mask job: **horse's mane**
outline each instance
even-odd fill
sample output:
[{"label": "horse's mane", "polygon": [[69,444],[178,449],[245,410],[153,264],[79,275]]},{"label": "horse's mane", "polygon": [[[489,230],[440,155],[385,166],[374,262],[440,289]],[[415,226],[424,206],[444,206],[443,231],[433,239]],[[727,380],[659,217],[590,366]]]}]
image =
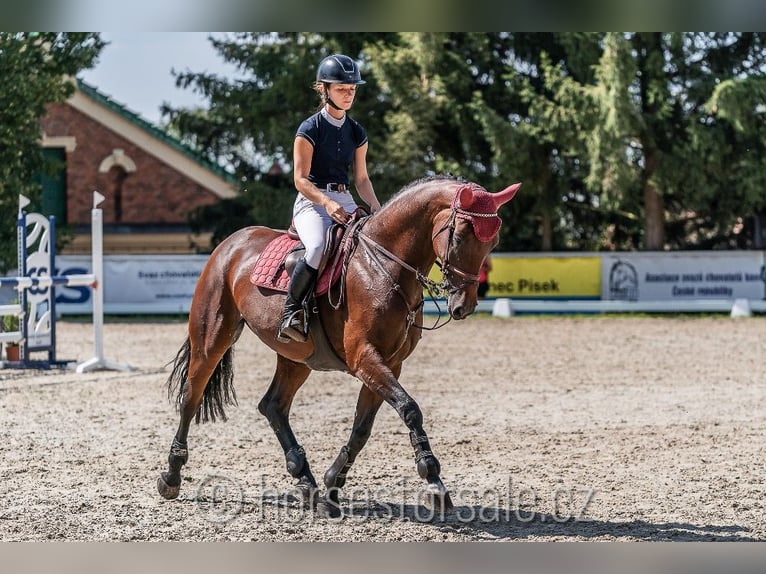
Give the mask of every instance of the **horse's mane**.
[{"label": "horse's mane", "polygon": [[396,202],[404,196],[412,193],[415,188],[419,188],[428,183],[435,181],[446,181],[456,183],[464,183],[466,180],[458,176],[450,174],[438,174],[436,175],[430,175],[415,180],[405,185],[385,203],[383,207]]}]

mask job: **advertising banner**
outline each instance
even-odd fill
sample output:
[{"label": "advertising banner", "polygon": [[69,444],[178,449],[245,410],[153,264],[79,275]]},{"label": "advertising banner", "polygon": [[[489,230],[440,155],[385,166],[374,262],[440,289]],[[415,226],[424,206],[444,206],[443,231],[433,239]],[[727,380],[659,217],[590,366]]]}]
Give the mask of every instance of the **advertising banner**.
[{"label": "advertising banner", "polygon": [[[136,313],[141,314],[184,313],[188,312],[195,287],[208,255],[109,255],[104,257],[104,313]],[[56,303],[58,312],[65,314],[91,313],[92,309],[92,290],[88,287],[57,287]],[[58,256],[57,261],[59,275],[91,273],[91,258],[87,256]]]},{"label": "advertising banner", "polygon": [[[485,297],[494,298],[502,297],[513,298],[558,299],[599,299],[601,286],[601,260],[599,256],[571,256],[559,254],[549,256],[502,253],[491,254],[491,270],[489,274],[489,289]],[[430,278],[438,282],[442,277],[440,269],[435,266],[431,269]]]},{"label": "advertising banner", "polygon": [[563,257],[559,256],[543,257],[538,256],[528,257],[496,254],[491,257],[492,269],[489,275],[489,286],[488,297],[532,298],[541,299],[600,299],[601,277],[601,262],[599,257]]},{"label": "advertising banner", "polygon": [[[492,268],[489,274],[488,298],[576,300],[685,301],[712,299],[737,299],[766,300],[766,275],[763,251],[700,252],[642,252],[534,255],[493,253],[491,257]],[[104,257],[104,311],[108,314],[172,314],[188,312],[196,284],[208,255],[184,255],[108,255]],[[56,307],[59,314],[88,314],[92,312],[92,291],[89,287],[57,286],[56,291]],[[90,256],[61,256],[57,258],[57,275],[92,273]],[[435,265],[430,275],[433,280],[442,281],[441,271]]]},{"label": "advertising banner", "polygon": [[604,300],[647,301],[662,301],[692,299],[738,299],[763,300],[765,295],[764,254],[759,251],[733,251],[717,252],[706,251],[702,252],[656,252],[603,254],[602,259],[602,292]]}]

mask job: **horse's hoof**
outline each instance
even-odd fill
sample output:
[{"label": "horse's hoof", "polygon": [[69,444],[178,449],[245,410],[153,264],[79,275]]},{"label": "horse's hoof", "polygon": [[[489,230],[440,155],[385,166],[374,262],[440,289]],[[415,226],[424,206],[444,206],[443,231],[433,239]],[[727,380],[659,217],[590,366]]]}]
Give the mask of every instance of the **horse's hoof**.
[{"label": "horse's hoof", "polygon": [[342,516],[342,512],[339,506],[333,502],[329,502],[325,500],[322,500],[317,502],[315,510],[316,514],[321,518],[336,519]]},{"label": "horse's hoof", "polygon": [[438,514],[442,515],[450,511],[454,508],[449,492],[446,489],[429,486],[424,493],[424,505]]},{"label": "horse's hoof", "polygon": [[318,487],[306,485],[299,483],[296,486],[302,497],[303,503],[305,508],[315,508],[317,505],[320,497],[320,493]]},{"label": "horse's hoof", "polygon": [[164,498],[170,500],[174,499],[178,497],[180,492],[180,484],[176,486],[172,486],[167,483],[164,478],[164,472],[158,479],[157,486],[159,494]]}]

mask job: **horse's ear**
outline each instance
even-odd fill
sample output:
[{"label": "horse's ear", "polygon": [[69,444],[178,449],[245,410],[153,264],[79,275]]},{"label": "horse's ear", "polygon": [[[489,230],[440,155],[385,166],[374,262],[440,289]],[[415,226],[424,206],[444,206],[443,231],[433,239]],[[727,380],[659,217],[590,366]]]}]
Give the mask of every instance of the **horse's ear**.
[{"label": "horse's ear", "polygon": [[458,201],[459,206],[465,209],[469,208],[473,204],[474,198],[474,192],[471,186],[466,185],[460,188],[459,192]]},{"label": "horse's ear", "polygon": [[493,198],[497,207],[499,207],[512,199],[522,184],[520,182],[511,185],[505,189],[497,193],[493,194]]}]

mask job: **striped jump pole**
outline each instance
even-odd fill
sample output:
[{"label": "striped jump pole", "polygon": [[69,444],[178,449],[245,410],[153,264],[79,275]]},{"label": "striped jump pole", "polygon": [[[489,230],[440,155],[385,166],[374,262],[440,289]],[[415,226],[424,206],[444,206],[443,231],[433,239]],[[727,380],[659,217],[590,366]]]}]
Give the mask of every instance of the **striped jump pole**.
[{"label": "striped jump pole", "polygon": [[[17,258],[19,277],[0,277],[0,286],[10,286],[15,288],[18,293],[18,308],[15,312],[19,318],[20,331],[15,334],[5,333],[4,338],[8,343],[11,339],[21,344],[21,359],[14,365],[24,368],[46,368],[59,363],[56,359],[55,322],[55,284],[65,284],[70,281],[80,281],[80,277],[55,277],[55,218],[35,213],[28,214],[23,210],[31,202],[24,196],[20,194],[17,222],[17,239],[18,245]],[[32,352],[47,352],[48,356],[47,361],[31,361]],[[95,277],[85,277],[84,282],[92,282]]]},{"label": "striped jump pole", "polygon": [[18,289],[45,288],[53,286],[89,286],[95,288],[96,284],[96,278],[95,274],[84,274],[80,275],[60,276],[26,277],[0,277],[0,286],[10,286]]},{"label": "striped jump pole", "polygon": [[[69,364],[56,359],[56,337],[55,286],[89,286],[92,290],[95,357],[78,365],[75,370],[79,373],[100,369],[119,370],[132,370],[131,366],[105,359],[103,351],[103,225],[102,211],[98,206],[106,197],[94,190],[94,206],[92,212],[92,273],[55,276],[55,218],[35,213],[28,214],[22,209],[30,203],[28,198],[19,195],[19,210],[17,224],[19,277],[0,277],[0,286],[13,286],[19,293],[19,305],[0,305],[0,315],[19,315],[21,328],[18,332],[0,333],[0,342],[18,342],[22,343],[20,366],[24,368]],[[31,361],[30,356],[31,352],[48,352],[48,361]]]}]

